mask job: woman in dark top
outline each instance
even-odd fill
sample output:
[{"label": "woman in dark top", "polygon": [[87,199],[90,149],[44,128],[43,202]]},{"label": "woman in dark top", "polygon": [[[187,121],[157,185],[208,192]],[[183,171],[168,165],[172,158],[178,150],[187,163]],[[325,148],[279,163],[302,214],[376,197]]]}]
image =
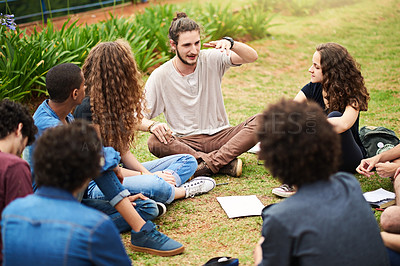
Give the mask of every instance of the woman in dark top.
[{"label": "woman in dark top", "polygon": [[[311,82],[304,86],[294,99],[299,102],[310,100],[317,102],[324,110],[327,115],[329,122],[333,125],[336,132],[341,135],[341,140],[342,158],[339,170],[347,172],[354,173],[361,160],[366,156],[365,150],[361,143],[358,132],[359,124],[359,113],[368,109],[369,94],[364,84],[364,79],[359,69],[359,65],[348,52],[346,48],[336,43],[327,43],[318,45],[312,59],[312,64],[308,71],[311,73]],[[296,191],[292,188],[285,185],[273,190],[274,194],[285,197],[292,195]]]}]

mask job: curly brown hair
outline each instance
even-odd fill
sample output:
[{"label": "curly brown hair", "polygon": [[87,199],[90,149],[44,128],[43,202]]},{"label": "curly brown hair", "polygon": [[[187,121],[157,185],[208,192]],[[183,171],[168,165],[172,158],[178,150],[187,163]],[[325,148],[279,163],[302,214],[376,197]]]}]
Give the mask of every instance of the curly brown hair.
[{"label": "curly brown hair", "polygon": [[121,40],[100,43],[91,50],[82,68],[87,86],[87,93],[90,97],[91,109],[93,117],[93,122],[99,126],[102,139],[105,146],[110,146],[122,153],[127,151],[133,144],[135,136],[135,132],[143,117],[144,99],[143,87],[141,75],[128,42]]},{"label": "curly brown hair", "polygon": [[360,66],[348,52],[346,48],[336,43],[325,43],[317,46],[316,49],[320,54],[321,58],[320,60],[323,76],[322,85],[323,89],[326,93],[326,98],[329,103],[329,107],[330,111],[338,111],[343,113],[347,105],[350,105],[357,110],[363,111],[367,111],[370,97],[364,83],[364,79],[360,71]]},{"label": "curly brown hair", "polygon": [[320,180],[328,180],[329,176],[337,171],[339,164],[341,149],[340,137],[333,129],[332,125],[327,121],[326,116],[320,106],[313,102],[296,102],[292,100],[283,100],[272,105],[263,112],[262,117],[262,121],[258,129],[257,135],[260,142],[260,151],[258,155],[261,160],[264,160],[264,166],[270,170],[272,175],[279,178],[284,184],[300,186]]}]

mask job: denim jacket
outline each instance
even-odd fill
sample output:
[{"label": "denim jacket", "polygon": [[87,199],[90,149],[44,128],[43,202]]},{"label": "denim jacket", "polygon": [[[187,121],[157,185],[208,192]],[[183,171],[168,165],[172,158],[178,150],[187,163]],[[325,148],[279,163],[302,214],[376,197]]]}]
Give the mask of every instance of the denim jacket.
[{"label": "denim jacket", "polygon": [[82,205],[68,192],[61,189],[46,187],[40,187],[35,194],[15,200],[7,206],[2,215],[1,226],[3,242],[4,265],[125,265],[131,265],[131,261],[127,255],[116,227],[108,217],[100,212]]},{"label": "denim jacket", "polygon": [[[35,112],[33,116],[34,122],[38,129],[38,131],[35,137],[38,139],[43,133],[46,129],[57,126],[62,124],[58,116],[51,108],[48,103],[49,100],[44,100],[39,106]],[[34,173],[32,157],[36,142],[25,148],[23,155],[23,159],[27,161],[31,168],[32,174]],[[73,114],[68,114],[66,118],[67,122],[70,123],[74,120]],[[33,179],[33,174],[32,177]]]}]

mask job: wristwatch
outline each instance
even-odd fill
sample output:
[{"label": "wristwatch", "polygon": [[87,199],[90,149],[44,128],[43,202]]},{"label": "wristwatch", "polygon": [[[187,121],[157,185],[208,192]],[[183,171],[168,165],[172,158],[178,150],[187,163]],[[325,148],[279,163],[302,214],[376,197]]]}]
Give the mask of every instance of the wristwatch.
[{"label": "wristwatch", "polygon": [[221,38],[227,40],[231,43],[230,49],[232,49],[234,45],[234,41],[233,38],[225,36],[226,37]]}]

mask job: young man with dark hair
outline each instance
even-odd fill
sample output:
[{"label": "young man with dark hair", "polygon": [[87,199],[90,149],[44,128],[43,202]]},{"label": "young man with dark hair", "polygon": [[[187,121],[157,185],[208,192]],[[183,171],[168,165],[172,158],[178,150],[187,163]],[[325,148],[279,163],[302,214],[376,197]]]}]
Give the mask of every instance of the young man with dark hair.
[{"label": "young man with dark hair", "polygon": [[[120,174],[119,168],[120,154],[110,147],[103,148],[105,163],[99,176],[93,176],[94,180],[104,194],[105,198],[121,215],[131,228],[131,241],[133,246],[136,250],[162,256],[170,256],[182,253],[184,249],[183,245],[161,233],[157,231],[156,226],[150,221],[145,221],[137,212],[143,209],[142,215],[154,209],[157,214],[159,213],[155,202],[149,199],[140,203],[136,202],[138,211],[136,211],[131,202],[135,197],[130,196],[129,191],[123,187],[116,174]],[[58,65],[49,70],[46,76],[46,85],[50,98],[42,103],[38,108],[33,116],[35,123],[39,131],[39,137],[45,130],[57,126],[70,124],[74,119],[71,112],[77,105],[81,103],[85,95],[84,77],[82,72],[78,66],[70,63]],[[35,148],[35,143],[27,148],[27,159],[30,163],[32,169],[33,175],[36,170],[32,166],[32,162],[31,157]],[[102,210],[98,204],[90,202],[90,205]],[[156,216],[149,213],[153,218]],[[68,140],[72,143],[74,139]]]},{"label": "young man with dark hair", "polygon": [[155,70],[145,84],[148,111],[147,118],[151,119],[163,113],[169,125],[144,119],[140,130],[146,130],[152,133],[148,141],[149,150],[157,157],[162,157],[173,154],[185,153],[193,155],[200,163],[194,176],[205,175],[210,175],[218,173],[234,176],[240,176],[242,171],[242,162],[237,157],[255,145],[254,133],[257,122],[257,115],[250,117],[244,122],[236,126],[230,126],[224,105],[221,86],[222,77],[229,68],[253,62],[258,58],[257,52],[246,44],[236,41],[229,37],[225,37],[217,41],[212,41],[203,45],[214,49],[201,50],[200,27],[196,22],[188,18],[185,13],[178,13],[172,22],[169,31],[170,44],[176,56]]},{"label": "young man with dark hair", "polygon": [[[32,189],[31,176],[29,165],[25,161],[20,158],[22,152],[26,145],[30,144],[35,140],[35,136],[37,129],[29,112],[25,107],[18,103],[5,99],[0,102],[0,178],[0,215],[8,204],[17,198],[33,193]],[[2,243],[0,238],[0,264],[2,264]]]},{"label": "young man with dark hair", "polygon": [[48,129],[38,140],[34,153],[34,162],[36,178],[38,189],[35,194],[22,199],[15,200],[4,210],[2,218],[2,229],[4,244],[4,262],[8,265],[131,265],[131,261],[127,255],[116,227],[108,217],[100,212],[80,204],[76,199],[77,194],[86,188],[92,176],[98,176],[101,168],[102,146],[95,129],[86,123],[77,121],[65,126]]},{"label": "young man with dark hair", "polygon": [[370,207],[364,198],[358,182],[353,175],[343,172],[336,173],[339,163],[341,146],[340,137],[334,130],[332,125],[328,122],[321,108],[316,103],[296,102],[289,100],[282,100],[268,108],[263,114],[258,133],[260,144],[259,158],[264,161],[265,167],[269,169],[272,175],[280,179],[283,183],[297,187],[297,193],[277,204],[267,206],[262,213],[263,220],[262,237],[257,246],[254,255],[256,265],[389,265],[387,254],[381,238],[379,228]]}]

